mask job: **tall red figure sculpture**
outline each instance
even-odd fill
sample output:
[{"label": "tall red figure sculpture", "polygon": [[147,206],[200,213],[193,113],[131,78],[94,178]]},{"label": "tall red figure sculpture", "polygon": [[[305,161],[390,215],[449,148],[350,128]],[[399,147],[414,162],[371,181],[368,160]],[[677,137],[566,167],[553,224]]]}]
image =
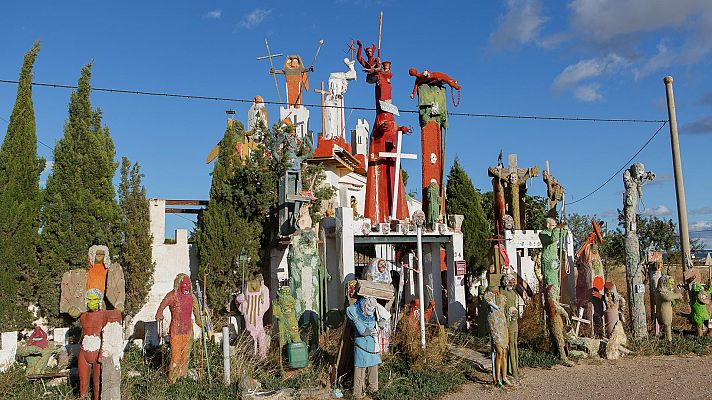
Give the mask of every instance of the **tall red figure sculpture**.
[{"label": "tall red figure sculpture", "polygon": [[398,131],[408,133],[409,129],[403,126],[399,127],[394,118],[397,108],[392,102],[392,88],[391,83],[392,73],[390,69],[391,62],[387,61],[382,62],[373,55],[375,46],[366,48],[367,60],[363,56],[363,44],[358,40],[357,59],[362,66],[367,75],[367,82],[375,84],[376,118],[371,133],[368,157],[368,164],[365,211],[364,216],[370,219],[372,223],[386,222],[391,215],[391,210],[394,196],[398,196],[396,211],[396,217],[399,221],[409,218],[404,185],[399,179],[398,190],[394,188],[394,175],[401,172],[395,170],[395,160],[390,158],[382,158],[378,155],[382,152],[395,152]]},{"label": "tall red figure sculpture", "polygon": [[[411,96],[413,99],[418,94],[419,121],[421,128],[422,162],[422,180],[423,210],[428,218],[427,225],[432,226],[444,212],[443,207],[445,203],[444,198],[443,178],[444,164],[443,156],[444,152],[444,142],[442,136],[443,129],[447,129],[448,123],[445,84],[458,91],[458,103],[454,103],[454,94],[453,99],[454,106],[459,103],[460,84],[445,73],[425,70],[420,74],[415,68],[409,68],[409,75],[416,78]],[[430,210],[431,204],[435,205],[440,204],[441,210]],[[431,198],[436,194],[440,197],[438,202]],[[428,190],[431,185],[438,191]]]}]

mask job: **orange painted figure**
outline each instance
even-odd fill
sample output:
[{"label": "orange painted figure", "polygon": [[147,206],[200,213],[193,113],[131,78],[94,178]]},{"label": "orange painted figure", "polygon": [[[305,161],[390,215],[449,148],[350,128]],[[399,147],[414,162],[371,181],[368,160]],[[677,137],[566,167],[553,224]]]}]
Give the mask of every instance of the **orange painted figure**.
[{"label": "orange painted figure", "polygon": [[200,324],[200,317],[198,301],[194,295],[189,277],[182,273],[177,275],[174,281],[174,290],[167,293],[160,304],[155,317],[156,321],[162,321],[164,308],[168,307],[171,314],[171,320],[169,329],[171,356],[169,371],[169,383],[175,383],[178,379],[187,376],[187,369],[193,342],[193,324],[192,317],[195,316],[196,323]]},{"label": "orange painted figure", "polygon": [[418,87],[423,84],[428,84],[441,86],[445,83],[452,87],[453,89],[460,90],[461,88],[458,83],[458,81],[453,79],[447,74],[440,72],[433,72],[426,70],[419,74],[415,68],[409,68],[409,75],[416,77],[416,79],[413,90],[411,94],[411,98],[415,97]]},{"label": "orange painted figure", "polygon": [[110,266],[110,261],[107,256],[108,252],[105,248],[107,246],[92,246],[89,251],[88,260],[89,266],[86,284],[86,289],[98,289],[104,296],[106,289],[106,285],[108,270]]},{"label": "orange painted figure", "polygon": [[[396,151],[398,132],[408,133],[410,130],[406,127],[397,125],[392,111],[396,108],[392,103],[391,62],[385,61],[381,63],[377,58],[373,57],[373,47],[367,49],[368,60],[364,60],[362,56],[363,46],[358,40],[358,53],[357,58],[367,73],[367,82],[375,84],[376,118],[371,134],[368,158],[368,164],[366,198],[364,217],[370,219],[372,223],[386,222],[390,217],[395,191],[393,186],[395,175],[401,171],[395,171],[395,158],[382,158],[378,155],[382,152],[392,152]],[[405,220],[409,215],[403,182],[399,180],[396,216],[397,220]]]},{"label": "orange painted figure", "polygon": [[291,55],[286,57],[286,58],[283,70],[279,70],[273,71],[273,73],[285,75],[287,96],[288,100],[288,106],[298,108],[302,105],[302,93],[309,90],[308,77],[307,73],[313,71],[313,67],[307,68],[304,65],[299,55]]},{"label": "orange painted figure", "polygon": [[[419,310],[420,302],[418,298],[415,298],[409,303],[408,318],[412,320],[419,320],[420,314],[419,316],[420,311]],[[434,311],[435,301],[431,299],[428,306],[424,311],[424,319],[426,323],[429,321]]]}]

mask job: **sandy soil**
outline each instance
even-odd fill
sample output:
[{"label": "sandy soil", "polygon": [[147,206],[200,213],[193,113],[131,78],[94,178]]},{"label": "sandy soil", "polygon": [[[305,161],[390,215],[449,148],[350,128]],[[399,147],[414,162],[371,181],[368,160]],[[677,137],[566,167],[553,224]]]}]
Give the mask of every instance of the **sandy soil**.
[{"label": "sandy soil", "polygon": [[503,389],[497,389],[484,381],[492,378],[485,374],[479,374],[480,382],[467,384],[459,392],[448,395],[445,400],[476,399],[482,398],[507,399],[620,399],[632,400],[639,399],[712,399],[709,383],[712,379],[712,356],[696,357],[653,356],[655,357],[634,357],[613,361],[592,361],[583,362],[573,367],[556,366],[552,369],[524,369],[522,379]]}]

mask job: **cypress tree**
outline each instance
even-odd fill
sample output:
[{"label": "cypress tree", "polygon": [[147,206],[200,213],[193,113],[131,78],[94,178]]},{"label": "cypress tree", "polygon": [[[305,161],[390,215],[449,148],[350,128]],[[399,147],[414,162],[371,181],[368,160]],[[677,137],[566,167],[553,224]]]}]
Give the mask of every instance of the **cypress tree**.
[{"label": "cypress tree", "polygon": [[101,110],[92,108],[90,100],[91,63],[83,67],[76,91],[72,92],[69,105],[69,116],[65,124],[63,138],[58,141],[54,149],[54,168],[47,180],[41,213],[42,230],[40,244],[40,276],[42,280],[38,282],[37,293],[41,310],[50,319],[58,315],[59,285],[63,273],[70,269],[87,267],[87,251],[92,244],[106,244],[113,260],[116,256],[120,243],[121,215],[112,181],[118,165],[114,162],[115,151],[108,127],[101,125]]},{"label": "cypress tree", "polygon": [[140,171],[140,167],[137,162],[132,166],[128,158],[123,156],[121,166],[121,179],[119,187],[119,202],[122,214],[122,226],[123,238],[120,255],[121,264],[124,270],[126,281],[126,305],[125,312],[129,315],[135,315],[147,301],[150,288],[152,284],[155,265],[152,260],[151,248],[152,240],[150,229],[149,202],[146,196],[146,190],[141,182],[143,175]]},{"label": "cypress tree", "polygon": [[273,185],[265,185],[264,177],[270,175],[269,170],[265,168],[264,155],[252,157],[250,161],[244,165],[234,149],[239,134],[244,134],[242,125],[236,121],[226,131],[220,145],[220,152],[213,169],[209,203],[199,219],[195,235],[199,261],[199,274],[206,274],[208,299],[214,310],[219,310],[230,301],[230,295],[242,287],[242,266],[238,260],[243,248],[250,259],[247,268],[253,269],[259,260],[260,242],[262,231],[262,222],[274,196]]},{"label": "cypress tree", "polygon": [[477,270],[485,267],[487,250],[489,246],[486,239],[491,235],[489,225],[482,207],[482,195],[474,186],[471,180],[456,158],[448,176],[446,191],[446,208],[449,215],[460,214],[465,217],[462,225],[464,252],[464,256],[470,266]]},{"label": "cypress tree", "polygon": [[0,152],[0,294],[0,319],[4,324],[4,328],[15,329],[24,327],[31,321],[27,306],[34,301],[32,297],[32,273],[37,271],[38,264],[36,250],[39,240],[39,212],[41,201],[41,193],[39,187],[39,176],[44,167],[44,160],[37,157],[37,147],[36,128],[32,92],[33,65],[40,48],[39,40],[25,55],[20,75],[16,100]]}]

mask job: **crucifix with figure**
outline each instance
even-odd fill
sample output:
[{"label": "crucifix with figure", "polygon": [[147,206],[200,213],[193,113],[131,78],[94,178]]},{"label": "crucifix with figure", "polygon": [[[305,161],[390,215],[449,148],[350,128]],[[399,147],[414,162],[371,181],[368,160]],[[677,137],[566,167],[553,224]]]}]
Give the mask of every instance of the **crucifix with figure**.
[{"label": "crucifix with figure", "polygon": [[402,143],[403,131],[399,130],[397,135],[396,152],[379,152],[379,157],[384,158],[395,158],[395,170],[393,186],[393,193],[391,213],[391,220],[397,220],[397,209],[399,194],[399,190],[401,171],[401,159],[417,159],[417,154],[402,153]]},{"label": "crucifix with figure", "polygon": [[325,90],[324,86],[324,82],[322,80],[321,85],[321,89],[314,89],[314,92],[319,93],[321,94],[321,98],[322,118],[322,135],[326,134],[325,133],[325,111],[324,113],[325,105],[325,95],[331,94],[331,92]]},{"label": "crucifix with figure", "polygon": [[[488,168],[488,175],[493,178],[493,192],[495,196],[495,200],[494,204],[496,221],[499,225],[498,229],[510,229],[521,230],[525,212],[526,180],[539,176],[539,167],[535,166],[530,168],[519,168],[517,164],[517,154],[510,154],[508,157],[508,165],[505,167],[502,162],[502,155],[500,151],[498,162],[498,166]],[[507,213],[506,207],[507,203],[510,207],[508,211],[511,218],[511,223],[505,222]],[[505,201],[505,189],[509,194],[509,201]]]}]

